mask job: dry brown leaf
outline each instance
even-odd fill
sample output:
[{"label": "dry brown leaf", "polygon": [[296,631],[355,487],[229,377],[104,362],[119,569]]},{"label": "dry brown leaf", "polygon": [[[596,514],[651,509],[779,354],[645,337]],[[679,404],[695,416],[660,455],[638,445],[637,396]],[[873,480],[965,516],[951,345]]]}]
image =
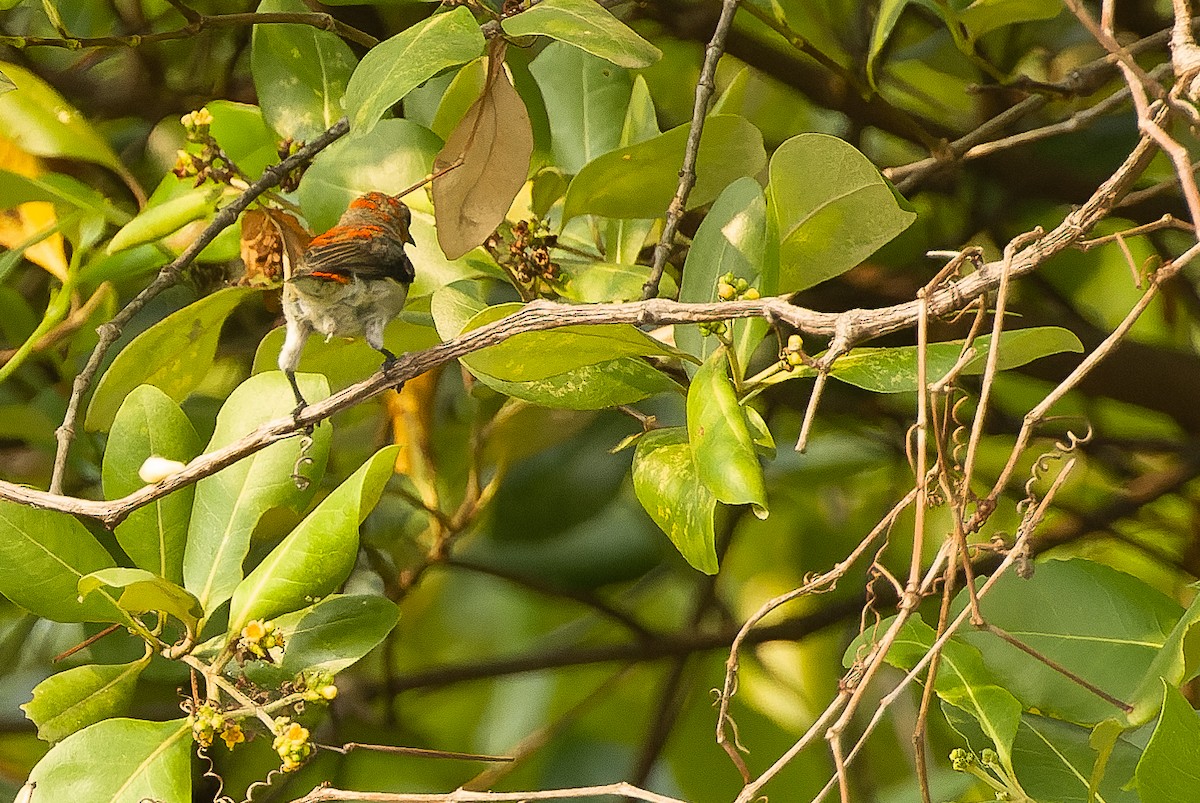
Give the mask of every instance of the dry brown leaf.
[{"label": "dry brown leaf", "polygon": [[313,236],[291,214],[275,209],[251,209],[242,215],[240,253],[245,266],[245,272],[239,284],[265,286],[277,284],[283,280],[285,258],[294,265]]},{"label": "dry brown leaf", "polygon": [[[19,247],[37,234],[55,226],[57,221],[53,203],[40,201],[21,204],[12,209],[0,211],[0,246],[11,249]],[[25,258],[43,268],[61,281],[66,282],[68,267],[63,238],[60,234],[54,233],[26,249]],[[43,172],[41,160],[23,150],[10,140],[0,136],[0,168],[28,177],[36,177]]]},{"label": "dry brown leaf", "polygon": [[434,179],[432,189],[438,241],[447,258],[455,259],[484,242],[503,220],[527,176],[533,149],[533,135],[527,110],[505,71],[503,63],[504,41],[494,39],[489,54],[489,76],[482,95],[471,107],[450,135],[434,163],[435,174],[459,162],[458,167]]}]

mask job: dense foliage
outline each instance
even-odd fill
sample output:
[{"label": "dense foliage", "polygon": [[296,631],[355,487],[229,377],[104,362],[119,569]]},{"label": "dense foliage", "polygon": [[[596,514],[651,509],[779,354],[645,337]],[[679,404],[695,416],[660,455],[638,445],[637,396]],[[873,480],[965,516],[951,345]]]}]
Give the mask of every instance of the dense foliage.
[{"label": "dense foliage", "polygon": [[[1200,404],[1200,302],[1195,283],[1197,60],[1186,3],[1083,6],[1073,0],[606,2],[309,4],[305,1],[0,0],[0,433],[0,796],[31,801],[348,800],[509,800],[616,795],[660,803],[757,800],[1162,802],[1199,799],[1194,698]],[[330,228],[355,197],[374,190],[400,195],[412,211],[414,282],[408,305],[385,333],[393,364],[359,340],[310,338],[300,364],[301,410],[276,362],[283,339],[278,288],[314,233]]]}]

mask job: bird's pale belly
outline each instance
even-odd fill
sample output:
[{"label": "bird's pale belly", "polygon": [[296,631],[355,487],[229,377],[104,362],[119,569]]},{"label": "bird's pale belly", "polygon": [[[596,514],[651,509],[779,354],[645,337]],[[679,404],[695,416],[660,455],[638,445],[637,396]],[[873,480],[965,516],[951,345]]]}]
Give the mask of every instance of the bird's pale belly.
[{"label": "bird's pale belly", "polygon": [[292,280],[286,285],[284,303],[292,303],[299,318],[308,322],[313,329],[327,338],[334,336],[357,336],[364,333],[364,327],[381,319],[385,322],[399,314],[407,296],[407,286],[390,279],[354,280],[346,284],[314,278],[305,277]]}]

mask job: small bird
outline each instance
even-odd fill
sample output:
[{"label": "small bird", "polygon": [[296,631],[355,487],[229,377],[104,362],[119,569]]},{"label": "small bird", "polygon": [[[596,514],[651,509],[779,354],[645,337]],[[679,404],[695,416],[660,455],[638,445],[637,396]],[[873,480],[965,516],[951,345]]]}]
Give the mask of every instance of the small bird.
[{"label": "small bird", "polygon": [[397,359],[384,345],[383,334],[386,325],[401,312],[416,273],[403,245],[414,243],[409,231],[411,212],[399,199],[382,192],[371,192],[352,201],[335,226],[314,238],[285,280],[281,301],[286,321],[286,337],[279,356],[278,366],[287,376],[297,399],[296,414],[307,405],[294,376],[305,341],[314,332],[324,335],[327,341],[334,336],[363,336],[369,345],[383,354],[385,367]]}]

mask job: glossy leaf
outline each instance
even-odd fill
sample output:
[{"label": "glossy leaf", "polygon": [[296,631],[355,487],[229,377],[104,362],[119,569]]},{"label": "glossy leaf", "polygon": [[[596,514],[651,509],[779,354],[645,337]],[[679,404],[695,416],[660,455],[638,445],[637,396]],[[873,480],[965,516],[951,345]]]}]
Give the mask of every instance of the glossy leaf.
[{"label": "glossy leaf", "polygon": [[[986,621],[1013,634],[1025,644],[1123,702],[1131,699],[1182,614],[1178,604],[1134,577],[1090,561],[1075,559],[1039,563],[1031,580],[1023,580],[1012,573],[1004,575],[980,603]],[[965,633],[962,638],[980,649],[988,666],[1026,707],[1051,716],[1089,726],[1120,714],[1118,708],[1011,645],[986,632]],[[960,608],[966,601],[960,596],[954,607]]]},{"label": "glossy leaf", "polygon": [[[603,326],[599,325],[577,325],[515,335],[500,343],[473,353],[461,359],[467,366],[499,379],[516,382],[543,379],[585,366],[592,365],[622,357],[656,356],[661,357],[677,356],[678,352],[630,325]],[[519,311],[523,305],[510,303],[489,307],[475,315],[464,327],[463,332],[470,331]]]},{"label": "glossy leaf", "polygon": [[639,68],[648,66],[662,57],[662,52],[592,0],[544,0],[538,4],[502,21],[504,32],[511,36],[544,35],[571,45],[622,67]]},{"label": "glossy leaf", "polygon": [[[150,385],[143,385],[134,389],[125,399],[115,416],[103,458],[102,476],[106,498],[116,499],[134,492],[146,484],[139,478],[139,470],[148,458],[155,456],[186,463],[199,454],[200,446],[196,432],[178,404],[160,390]],[[189,485],[132,512],[115,530],[117,540],[135,565],[177,583],[182,582],[182,559],[195,486]]]},{"label": "glossy leaf", "polygon": [[237,635],[250,620],[268,618],[303,607],[335,590],[348,576],[358,555],[359,526],[375,505],[392,474],[398,447],[392,446],[379,451],[319,504],[237,587],[231,598],[229,633]]},{"label": "glossy leaf", "polygon": [[126,620],[112,598],[104,593],[80,601],[77,589],[79,580],[86,574],[115,565],[113,559],[79,521],[66,514],[43,510],[0,500],[0,593],[16,604],[44,618],[61,622],[120,622]]},{"label": "glossy leaf", "polygon": [[707,574],[714,574],[718,571],[713,520],[717,500],[700,478],[684,428],[670,428],[650,431],[638,441],[633,464],[633,483],[638,500],[650,516],[666,534],[691,566]]},{"label": "glossy leaf", "polygon": [[467,8],[459,7],[445,13],[435,14],[374,47],[361,61],[351,77],[345,95],[345,106],[349,114],[352,129],[360,134],[368,132],[395,103],[411,90],[444,69],[467,62],[479,56],[484,46],[484,39],[474,18]]},{"label": "glossy leaf", "polygon": [[1118,721],[1127,727],[1135,727],[1148,723],[1159,709],[1161,700],[1158,692],[1161,681],[1176,686],[1193,677],[1200,666],[1200,646],[1197,642],[1195,627],[1200,621],[1200,597],[1195,597],[1183,614],[1175,623],[1162,646],[1143,675],[1139,686],[1127,701],[1135,708]]},{"label": "glossy leaf", "polygon": [[96,431],[110,429],[122,402],[138,385],[153,385],[174,401],[181,401],[204,379],[212,365],[222,326],[237,305],[248,296],[261,293],[259,289],[248,287],[231,287],[217,291],[168,316],[136,337],[118,354],[100,380],[88,408],[85,426]]},{"label": "glossy leaf", "polygon": [[1055,0],[976,0],[955,13],[955,21],[963,26],[971,39],[975,39],[991,31],[1007,26],[1029,21],[1051,19],[1063,12],[1063,5]]},{"label": "glossy leaf", "polygon": [[[855,349],[836,361],[830,373],[837,379],[871,391],[883,393],[911,392],[917,389],[917,349],[914,345],[889,348],[869,348]],[[1083,345],[1071,331],[1057,327],[1033,327],[1002,332],[997,366],[1000,371],[1015,368],[1045,356],[1065,352],[1082,353]],[[962,349],[962,342],[932,343],[927,348],[926,357],[929,382],[935,382],[956,364]],[[977,375],[983,373],[991,336],[985,335],[975,340],[975,356],[962,371],[961,375]],[[789,373],[777,374],[766,380],[767,384],[776,384],[790,379],[813,376],[815,371],[802,366]]]},{"label": "glossy leaf", "polygon": [[300,621],[290,635],[282,663],[283,671],[293,676],[302,670],[313,668],[336,673],[355,663],[378,645],[396,625],[400,613],[398,607],[386,598],[375,596],[341,596],[327,599],[317,604]]},{"label": "glossy leaf", "polygon": [[121,716],[127,713],[133,701],[138,678],[151,659],[147,657],[127,664],[103,665],[92,664],[72,668],[51,676],[33,688],[33,699],[21,706],[28,718],[37,726],[39,738],[52,743],[62,740],[73,733],[102,720]]},{"label": "glossy leaf", "polygon": [[[619,145],[623,147],[637,144],[660,134],[656,109],[645,78],[639,75],[635,77],[629,104],[622,128]],[[605,254],[612,262],[632,266],[637,262],[638,256],[654,226],[654,219],[633,219],[629,220],[609,220],[605,234]],[[637,293],[629,300],[640,299],[640,286]]]},{"label": "glossy leaf", "polygon": [[[199,599],[208,615],[227,599],[242,579],[242,564],[249,548],[251,535],[261,516],[274,506],[301,510],[315,491],[315,483],[324,473],[331,431],[327,424],[315,428],[312,445],[307,453],[313,464],[298,468],[311,484],[301,491],[293,478],[301,452],[299,438],[277,442],[197,483],[183,566],[185,587]],[[290,414],[295,404],[289,383],[281,371],[253,375],[232,392],[218,415],[214,433],[205,451],[210,453],[243,437],[264,422]],[[311,403],[327,398],[329,391],[323,376],[302,373],[296,377],[303,395]]]},{"label": "glossy leaf", "polygon": [[[663,216],[676,190],[690,125],[683,125],[640,143],[612,151],[589,162],[571,182],[564,204],[564,221],[583,213],[615,218],[655,218]],[[697,182],[687,201],[687,208],[692,209],[712,202],[726,186],[741,177],[756,175],[767,162],[761,132],[742,117],[715,115],[707,119],[702,133],[697,165]]]},{"label": "glossy leaf", "polygon": [[[590,262],[576,264],[562,263],[568,281],[560,292],[564,298],[575,303],[596,303],[640,300],[643,286],[649,275],[649,267],[642,265]],[[641,221],[610,221],[610,225],[639,223]],[[668,290],[670,284],[664,276],[663,289]]]},{"label": "glossy leaf", "polygon": [[57,801],[104,801],[108,803],[138,803],[150,799],[172,803],[184,803],[191,800],[191,729],[185,719],[155,722],[123,718],[115,718],[99,722],[73,734],[57,744],[38,763],[28,778],[36,790],[36,798]]},{"label": "glossy leaf", "polygon": [[448,259],[456,259],[484,242],[504,219],[514,199],[526,180],[534,145],[528,112],[504,69],[503,47],[493,47],[489,51],[489,77],[482,95],[468,110],[451,133],[434,163],[434,172],[439,173],[454,164],[459,166],[433,179],[432,194],[436,214],[438,243]]},{"label": "glossy leaf", "polygon": [[531,62],[529,68],[544,98],[551,131],[551,147],[555,165],[567,174],[576,174],[588,163],[619,146],[623,117],[630,101],[633,82],[629,72],[567,44],[552,42]]},{"label": "glossy leaf", "polygon": [[95,591],[106,587],[122,590],[117,602],[118,607],[132,614],[137,615],[151,611],[161,611],[169,614],[184,624],[190,632],[196,633],[203,612],[197,599],[180,586],[143,569],[113,567],[93,572],[80,579],[77,589],[80,597],[86,598]]},{"label": "glossy leaf", "polygon": [[14,141],[24,151],[38,156],[79,160],[99,164],[123,175],[125,171],[114,151],[79,112],[48,84],[28,70],[12,63],[0,62],[0,68],[17,89],[0,94],[0,135]]},{"label": "glossy leaf", "polygon": [[[251,49],[251,70],[265,121],[281,136],[300,141],[310,140],[331,126],[343,116],[341,101],[357,61],[352,50],[337,34],[310,26],[273,24],[254,26]],[[300,0],[262,0],[257,12],[310,12],[309,8]]]},{"label": "glossy leaf", "polygon": [[[745,280],[763,296],[773,295],[776,290],[776,278],[771,270],[764,272],[767,231],[766,202],[760,186],[752,178],[741,178],[725,188],[697,230],[685,263],[679,301],[711,303],[718,301],[717,288],[719,278],[729,272]],[[764,319],[747,319],[733,322],[732,338],[739,367],[743,374],[750,357],[769,327]],[[716,338],[703,336],[695,325],[675,325],[675,341],[678,347],[703,360],[721,345]]]},{"label": "glossy leaf", "polygon": [[1117,740],[1094,798],[1089,795],[1089,780],[1098,756],[1090,741],[1092,732],[1088,729],[1049,717],[1026,713],[1022,717],[1013,748],[1013,760],[1019,782],[1031,799],[1038,801],[1057,801],[1071,803],[1140,803],[1138,793],[1127,787],[1139,756],[1139,749],[1126,739]]},{"label": "glossy leaf", "polygon": [[221,192],[211,187],[200,187],[160,204],[147,207],[117,232],[107,246],[106,253],[111,254],[139,245],[154,242],[175,233],[188,224],[213,214],[216,201]]},{"label": "glossy leaf", "polygon": [[723,348],[711,353],[694,376],[687,395],[687,433],[699,479],[719,501],[729,504],[751,504],[756,517],[764,520],[768,514],[763,475],[745,412],[739,403],[728,373],[727,351]]},{"label": "glossy leaf", "polygon": [[[1006,769],[1012,770],[1012,745],[1018,730],[1022,709],[1021,703],[997,681],[997,677],[986,666],[979,651],[970,645],[957,640],[950,640],[942,649],[935,690],[941,700],[956,707],[971,717],[999,755]],[[935,631],[919,618],[910,618],[903,626],[886,657],[888,663],[906,671],[912,669],[927,653],[937,638]],[[842,662],[849,668],[858,653],[891,626],[893,619],[887,619],[870,629],[848,647]]]},{"label": "glossy leaf", "polygon": [[37,176],[27,176],[0,169],[0,209],[7,209],[26,202],[43,201],[71,207],[103,217],[108,221],[117,225],[125,225],[133,216],[110,203],[107,198],[91,187],[67,175],[54,173]]},{"label": "glossy leaf", "polygon": [[851,269],[909,226],[917,216],[899,203],[893,190],[867,158],[849,144],[837,138],[822,134],[801,134],[783,143],[771,157],[767,192],[780,237],[780,291],[791,292],[804,289]]},{"label": "glossy leaf", "polygon": [[1142,803],[1174,803],[1179,800],[1200,800],[1200,717],[1180,691],[1166,682],[1162,682],[1161,714],[1136,770],[1136,787]]},{"label": "glossy leaf", "polygon": [[576,410],[598,410],[637,402],[659,393],[681,391],[680,386],[667,376],[643,360],[629,357],[579,367],[560,374],[527,381],[505,381],[475,369],[471,371],[482,383],[503,394],[548,408]]}]

